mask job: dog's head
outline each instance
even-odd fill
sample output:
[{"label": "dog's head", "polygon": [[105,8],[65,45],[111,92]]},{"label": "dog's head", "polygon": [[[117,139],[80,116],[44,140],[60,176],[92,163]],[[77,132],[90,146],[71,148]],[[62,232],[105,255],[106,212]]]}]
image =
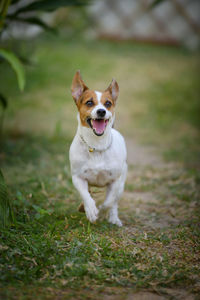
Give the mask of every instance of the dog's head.
[{"label": "dog's head", "polygon": [[98,136],[103,135],[107,127],[112,125],[114,118],[114,110],[119,91],[118,83],[113,79],[111,83],[107,89],[103,92],[99,92],[91,90],[86,86],[82,79],[79,71],[77,71],[73,79],[71,90],[72,91],[72,95],[74,99],[78,109],[80,117],[81,125],[92,129],[94,133]]}]

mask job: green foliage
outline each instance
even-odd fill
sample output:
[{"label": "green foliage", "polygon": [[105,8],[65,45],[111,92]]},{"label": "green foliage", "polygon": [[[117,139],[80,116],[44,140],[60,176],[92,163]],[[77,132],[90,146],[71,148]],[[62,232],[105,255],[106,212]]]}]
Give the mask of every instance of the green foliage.
[{"label": "green foliage", "polygon": [[[20,7],[19,9],[14,9],[12,13],[7,14],[5,21],[8,24],[13,23],[11,22],[27,23],[39,26],[40,27],[45,30],[47,30],[53,33],[55,33],[55,29],[51,27],[43,21],[41,17],[38,16],[38,12],[52,12],[56,10],[61,7],[70,7],[68,6],[79,7],[88,4],[88,1],[80,0],[60,0],[56,1],[52,0],[44,0],[40,1],[35,1],[31,3],[23,3]],[[16,0],[15,2],[11,2],[11,5],[15,4]],[[23,1],[18,0],[18,3]],[[31,12],[32,16],[29,15]]]},{"label": "green foliage", "polygon": [[5,60],[9,62],[16,74],[18,82],[19,87],[21,91],[23,91],[25,84],[25,77],[24,70],[20,61],[13,53],[5,49],[0,49],[0,56],[4,58]]},{"label": "green foliage", "polygon": [[0,3],[0,33],[4,25],[4,23],[7,13],[8,8],[10,4],[10,0],[2,0]]},{"label": "green foliage", "polygon": [[[55,1],[49,0],[37,1],[32,3],[24,4],[18,9],[14,9],[13,13],[7,13],[10,5],[14,5],[21,2],[20,0],[14,1],[3,0],[0,7],[0,32],[2,33],[4,29],[6,29],[8,25],[14,22],[26,23],[36,25],[40,27],[45,30],[55,33],[57,31],[44,22],[41,18],[37,16],[37,11],[45,11],[52,12],[56,10],[61,7],[76,6],[82,6],[87,4],[87,1],[77,0],[61,0]],[[21,91],[24,89],[25,83],[25,79],[24,70],[20,61],[15,54],[8,50],[4,49],[0,49],[0,56],[7,60],[9,62],[16,73],[19,87]],[[0,100],[5,109],[7,105],[7,100],[5,96],[1,95]],[[33,16],[26,15],[26,13],[32,13]]]},{"label": "green foliage", "polygon": [[7,100],[1,93],[0,95],[0,101],[4,110],[5,109],[7,108]]},{"label": "green foliage", "polygon": [[[20,61],[14,53],[8,50],[0,48],[0,56],[1,60],[2,58],[9,63],[14,71],[15,71],[17,78],[18,85],[21,91],[25,90],[24,89],[25,83],[25,76],[24,69]],[[4,110],[7,108],[8,104],[7,97],[6,97],[2,94],[0,94],[0,101]],[[0,130],[2,134],[3,120],[3,114],[1,117],[1,126]]]},{"label": "green foliage", "polygon": [[167,0],[153,0],[151,4],[150,3],[150,7],[151,9],[157,6]]},{"label": "green foliage", "polygon": [[[36,25],[40,27],[44,30],[48,31],[55,34],[57,32],[56,29],[50,26],[44,22],[44,21],[37,17],[19,17],[19,16],[14,18],[16,22],[17,21],[22,23],[26,23],[32,25]],[[12,21],[12,18],[11,19]]]},{"label": "green foliage", "polygon": [[88,1],[80,0],[56,0],[58,1],[50,0],[43,0],[41,1],[37,1],[30,4],[28,4],[25,6],[24,6],[15,12],[14,15],[17,15],[23,12],[43,11],[46,11],[51,12],[61,7],[72,6],[81,6],[86,4],[87,2]]},{"label": "green foliage", "polygon": [[[38,1],[30,3],[24,3],[23,1],[17,0],[12,1],[8,0],[2,0],[0,7],[0,34],[13,22],[15,22],[15,27],[17,22],[21,23],[25,23],[39,26],[44,30],[48,31],[52,33],[57,33],[56,29],[55,29],[44,22],[37,14],[40,11],[46,11],[51,12],[61,7],[75,6],[82,6],[87,4],[87,1],[77,0],[60,0],[56,1],[48,0]],[[17,77],[18,85],[21,91],[25,90],[24,89],[25,83],[25,74],[24,69],[19,58],[12,52],[8,50],[0,48],[0,57],[9,62],[12,68],[15,72]],[[7,97],[1,91],[0,96],[0,101],[3,109],[0,120],[0,140],[2,137],[3,126],[4,116],[5,116],[4,111],[7,107],[8,103]],[[10,5],[13,9],[13,13],[7,13]],[[21,4],[19,10],[14,6],[16,3]]]}]

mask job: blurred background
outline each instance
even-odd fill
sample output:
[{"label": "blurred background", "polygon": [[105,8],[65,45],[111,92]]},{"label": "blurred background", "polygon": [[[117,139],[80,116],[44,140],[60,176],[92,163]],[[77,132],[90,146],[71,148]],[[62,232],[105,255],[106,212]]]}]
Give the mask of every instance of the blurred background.
[{"label": "blurred background", "polygon": [[130,0],[120,1],[107,0],[101,1],[86,1],[78,0],[56,1],[46,0],[40,1],[16,0],[10,1],[2,0],[1,6],[0,98],[1,108],[1,141],[4,148],[7,137],[27,134],[62,135],[71,140],[76,130],[76,109],[71,98],[70,92],[71,80],[76,70],[80,69],[83,77],[88,85],[92,88],[104,90],[114,76],[120,85],[120,96],[117,109],[121,112],[117,118],[117,125],[123,133],[143,143],[152,143],[161,148],[165,156],[183,160],[190,164],[196,165],[199,155],[198,141],[199,117],[199,58],[200,24],[199,16],[200,8],[200,2],[196,0],[151,1],[147,0],[139,1]]},{"label": "blurred background", "polygon": [[[100,285],[108,278],[108,283],[126,286],[152,287],[165,283],[178,282],[185,288],[188,282],[197,282],[198,255],[197,240],[199,236],[197,229],[199,215],[200,153],[200,84],[199,80],[200,0],[93,0],[88,1],[80,0],[1,0],[0,5],[0,198],[0,225],[16,224],[4,234],[0,247],[6,256],[2,256],[0,278],[4,282],[31,282],[62,285],[73,284],[88,286],[88,282]],[[70,89],[73,76],[79,68],[86,85],[95,90],[105,90],[114,77],[118,83],[121,92],[117,101],[115,126],[125,137],[128,148],[129,171],[120,213],[125,227],[120,232],[105,222],[90,228],[85,217],[77,212],[79,197],[72,184],[68,158],[69,147],[77,129],[77,110],[71,95]],[[106,240],[105,249],[110,245],[111,235],[115,239],[113,248],[105,253],[108,265],[104,260],[102,241]],[[100,275],[94,278],[93,266],[99,270],[99,260],[102,264]],[[158,253],[158,259],[152,253],[147,260],[146,255],[151,248]],[[120,266],[118,257],[125,257],[124,250],[129,254]],[[131,265],[127,272],[121,273],[129,260]],[[136,262],[140,264],[138,268],[131,271]],[[199,282],[193,291],[199,292]],[[88,264],[88,253],[93,264]],[[121,247],[122,251],[110,257]],[[98,246],[94,252],[94,240]],[[163,252],[169,248],[169,256]],[[34,298],[30,287],[30,299]],[[70,243],[73,249],[65,247]],[[97,261],[96,252],[100,255]],[[72,268],[71,261],[75,262]]]}]

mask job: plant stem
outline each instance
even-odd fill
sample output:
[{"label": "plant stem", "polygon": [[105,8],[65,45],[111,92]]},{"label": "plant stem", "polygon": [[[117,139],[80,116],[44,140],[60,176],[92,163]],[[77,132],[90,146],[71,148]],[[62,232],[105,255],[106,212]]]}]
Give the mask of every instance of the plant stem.
[{"label": "plant stem", "polygon": [[10,2],[12,0],[2,0],[0,6],[0,31],[2,30],[4,23],[5,18],[7,14],[8,6],[9,8]]}]

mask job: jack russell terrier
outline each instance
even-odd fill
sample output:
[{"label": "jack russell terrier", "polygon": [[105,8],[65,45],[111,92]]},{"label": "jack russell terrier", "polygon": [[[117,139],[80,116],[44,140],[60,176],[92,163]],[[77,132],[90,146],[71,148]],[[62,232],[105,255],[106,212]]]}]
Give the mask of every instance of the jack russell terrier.
[{"label": "jack russell terrier", "polygon": [[[127,156],[125,141],[121,134],[112,127],[114,122],[115,116],[114,110],[119,91],[118,83],[113,79],[110,85],[104,92],[94,91],[88,88],[82,79],[79,71],[77,71],[73,79],[71,91],[74,100],[78,109],[78,129],[71,145],[69,154],[71,167],[72,179],[74,185],[80,194],[83,201],[84,209],[88,220],[93,223],[97,220],[99,212],[109,211],[108,220],[111,223],[122,227],[122,223],[118,216],[118,202],[123,192],[126,178],[127,168],[127,164],[126,160]],[[107,187],[106,199],[102,205],[97,209],[94,199],[92,198],[88,189],[89,186],[103,187]]]}]

